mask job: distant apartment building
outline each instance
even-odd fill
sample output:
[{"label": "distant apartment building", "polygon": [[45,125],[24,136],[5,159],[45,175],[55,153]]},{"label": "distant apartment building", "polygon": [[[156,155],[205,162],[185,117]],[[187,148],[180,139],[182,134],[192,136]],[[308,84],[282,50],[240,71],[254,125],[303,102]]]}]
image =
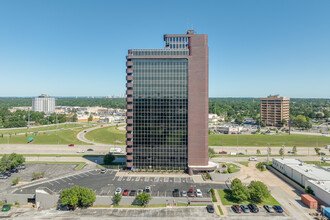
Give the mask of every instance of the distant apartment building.
[{"label": "distant apartment building", "polygon": [[45,94],[43,94],[38,97],[33,99],[32,102],[32,110],[38,112],[43,112],[47,114],[50,114],[55,112],[55,98],[52,98]]},{"label": "distant apartment building", "polygon": [[284,118],[288,124],[289,120],[289,114],[290,98],[281,97],[278,95],[271,95],[266,98],[260,98],[260,117],[261,121],[265,123],[268,126],[279,126]]},{"label": "distant apartment building", "polygon": [[164,34],[165,49],[132,49],[128,51],[126,76],[127,84],[126,98],[127,104],[127,128],[126,141],[127,161],[126,165],[128,169],[155,169],[184,170],[188,169],[190,174],[207,170],[214,170],[216,165],[208,161],[208,36],[204,34],[194,34],[194,30],[190,30],[185,34]]}]

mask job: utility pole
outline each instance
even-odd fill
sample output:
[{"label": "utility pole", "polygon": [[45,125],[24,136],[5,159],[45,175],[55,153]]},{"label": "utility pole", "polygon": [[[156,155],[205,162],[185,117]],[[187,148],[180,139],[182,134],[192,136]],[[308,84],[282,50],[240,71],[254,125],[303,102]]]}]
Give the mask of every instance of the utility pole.
[{"label": "utility pole", "polygon": [[31,128],[30,127],[29,124],[30,126],[30,108],[28,111],[28,122],[27,129]]},{"label": "utility pole", "polygon": [[267,164],[269,164],[269,143],[266,144],[268,144],[267,153]]}]

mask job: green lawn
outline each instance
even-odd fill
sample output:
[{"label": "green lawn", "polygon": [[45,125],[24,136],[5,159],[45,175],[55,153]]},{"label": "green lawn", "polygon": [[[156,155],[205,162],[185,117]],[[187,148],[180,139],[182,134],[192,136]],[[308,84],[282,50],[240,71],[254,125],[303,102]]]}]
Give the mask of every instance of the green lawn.
[{"label": "green lawn", "polygon": [[[25,128],[13,129],[0,130],[0,135],[2,134],[7,135],[5,134],[10,134],[14,135],[16,132],[16,134],[21,133],[32,133],[35,131],[43,131],[52,130],[56,130],[56,125],[52,125],[54,124],[48,126],[42,127],[30,127],[30,129]],[[73,123],[75,124],[58,124],[57,127],[58,129],[62,129],[75,128],[75,127],[79,128],[84,127],[82,126],[87,124],[77,123]]]},{"label": "green lawn", "polygon": [[79,165],[75,168],[75,170],[79,170],[87,163],[83,162],[52,162],[36,161],[27,161],[24,163],[29,164],[37,164],[41,163],[46,164],[75,164]]},{"label": "green lawn", "polygon": [[[237,146],[237,138],[240,146],[267,146],[267,142],[272,146],[282,146],[284,142],[286,146],[308,147],[322,146],[330,144],[330,137],[310,135],[290,135],[286,134],[276,135],[263,135],[259,134],[253,135],[232,135],[214,134],[210,134],[209,137],[209,146]],[[86,136],[89,140],[94,140],[96,142],[107,144],[125,145],[125,131],[116,129],[116,127],[106,127],[104,128],[97,129],[87,133]]]},{"label": "green lawn", "polygon": [[310,164],[314,164],[320,166],[330,166],[330,163],[326,162],[316,161],[304,161],[305,163]]},{"label": "green lawn", "polygon": [[[231,192],[231,191],[226,189],[224,190],[218,190],[218,191],[222,204],[226,206],[229,206],[237,204],[249,204],[250,202],[251,201],[246,201],[239,203],[232,197]],[[261,205],[268,204],[273,206],[274,205],[280,205],[280,203],[273,197],[271,196],[263,202],[256,205]]]},{"label": "green lawn", "polygon": [[247,167],[248,167],[249,162],[236,162],[243,165]]},{"label": "green lawn", "polygon": [[[8,138],[9,138],[9,143],[12,144],[27,144],[27,139],[30,137],[34,137],[35,140],[31,143],[28,145],[43,144],[60,144],[58,145],[65,144],[81,144],[83,143],[76,138],[76,134],[82,130],[87,129],[85,128],[75,128],[77,129],[69,130],[59,130],[57,133],[56,131],[50,132],[49,136],[48,133],[40,133],[28,135],[12,135],[10,139],[9,137],[0,138],[0,144],[7,144],[8,142]],[[84,143],[85,146],[88,143]]]},{"label": "green lawn", "polygon": [[286,134],[276,135],[263,135],[259,134],[253,135],[232,135],[214,134],[210,134],[209,137],[209,146],[237,146],[237,139],[238,137],[238,142],[240,146],[267,146],[267,142],[272,146],[282,146],[284,142],[286,146],[308,147],[316,147],[318,142],[318,146],[324,146],[330,144],[330,137],[323,136],[307,135],[290,135]]},{"label": "green lawn", "polygon": [[85,136],[87,139],[99,143],[117,145],[125,145],[126,137],[125,138],[126,131],[117,129],[116,126],[108,126],[110,127],[99,128],[101,129],[96,129],[87,133]]}]

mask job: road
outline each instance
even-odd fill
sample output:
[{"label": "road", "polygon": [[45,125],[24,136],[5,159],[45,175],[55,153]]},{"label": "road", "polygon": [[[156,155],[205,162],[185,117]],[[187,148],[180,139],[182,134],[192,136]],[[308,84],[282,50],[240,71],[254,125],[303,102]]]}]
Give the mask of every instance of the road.
[{"label": "road", "polygon": [[[0,146],[0,154],[18,153],[21,154],[77,154],[78,149],[79,150],[83,150],[86,152],[82,155],[95,154],[100,155],[109,153],[111,147],[121,148],[125,153],[125,147],[127,146],[120,145],[122,146],[116,145],[75,145],[74,147],[70,147],[67,145],[39,145],[17,144],[3,144],[1,145]],[[91,149],[90,148],[94,150],[95,151],[87,151],[87,149]]]}]

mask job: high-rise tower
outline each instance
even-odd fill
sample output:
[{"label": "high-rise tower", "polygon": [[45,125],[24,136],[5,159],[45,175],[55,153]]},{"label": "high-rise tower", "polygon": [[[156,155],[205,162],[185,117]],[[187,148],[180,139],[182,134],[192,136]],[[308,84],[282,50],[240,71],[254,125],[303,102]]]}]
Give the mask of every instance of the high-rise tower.
[{"label": "high-rise tower", "polygon": [[215,169],[215,164],[208,162],[208,40],[207,35],[195,34],[193,30],[189,30],[185,35],[170,34],[164,35],[165,49],[133,49],[129,50],[126,63],[127,67],[127,85],[127,132],[126,136],[127,140],[127,168],[136,169],[188,169],[190,174],[200,171]]}]

